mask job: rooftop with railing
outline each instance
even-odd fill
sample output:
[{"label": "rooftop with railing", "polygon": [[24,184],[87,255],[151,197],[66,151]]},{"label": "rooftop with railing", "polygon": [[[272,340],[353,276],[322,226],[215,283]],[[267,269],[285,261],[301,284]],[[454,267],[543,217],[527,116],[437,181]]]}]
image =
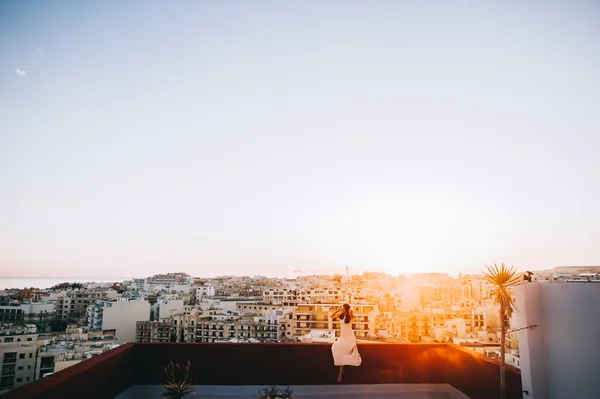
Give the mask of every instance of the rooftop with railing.
[{"label": "rooftop with railing", "polygon": [[[365,397],[380,384],[406,385],[405,390],[418,385],[423,390],[431,389],[432,394],[446,385],[472,399],[499,399],[499,364],[494,360],[452,344],[380,344],[360,343],[359,348],[363,361],[360,367],[347,367],[342,386],[335,384],[338,370],[333,364],[330,344],[245,343],[241,344],[218,343],[129,343],[2,395],[4,399],[45,398],[114,398],[127,391],[145,389],[161,394],[159,384],[165,380],[164,367],[170,362],[180,363],[191,362],[191,377],[198,386],[257,386],[275,384],[279,385],[305,386],[304,390],[337,390],[341,393],[349,384],[356,387],[355,397]],[[506,379],[508,399],[521,399],[521,377],[518,369],[507,366]],[[356,392],[365,392],[366,396],[356,396]],[[295,397],[301,399],[301,389]]]}]

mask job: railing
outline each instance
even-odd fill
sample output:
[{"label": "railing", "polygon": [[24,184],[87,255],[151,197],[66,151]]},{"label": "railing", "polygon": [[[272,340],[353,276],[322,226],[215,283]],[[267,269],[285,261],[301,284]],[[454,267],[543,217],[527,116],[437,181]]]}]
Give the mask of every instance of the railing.
[{"label": "railing", "polygon": [[[113,398],[131,385],[156,385],[164,381],[164,366],[171,361],[178,363],[191,362],[191,375],[197,384],[218,385],[324,385],[335,384],[338,370],[333,364],[330,344],[294,344],[272,343],[247,344],[175,343],[140,343],[124,345],[44,378],[8,392],[1,399],[54,398]],[[348,367],[344,379],[345,384],[423,383],[437,384],[450,384],[473,399],[497,399],[499,395],[499,363],[471,351],[452,344],[358,344],[363,361],[360,367]],[[508,399],[521,399],[520,371],[507,365],[506,379]]]}]

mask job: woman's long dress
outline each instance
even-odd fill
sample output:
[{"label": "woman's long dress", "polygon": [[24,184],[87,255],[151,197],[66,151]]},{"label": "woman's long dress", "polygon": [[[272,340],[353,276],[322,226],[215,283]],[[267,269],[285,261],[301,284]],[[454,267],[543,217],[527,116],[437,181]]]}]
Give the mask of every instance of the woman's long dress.
[{"label": "woman's long dress", "polygon": [[362,360],[357,347],[356,337],[350,323],[347,324],[341,319],[341,332],[340,336],[332,346],[332,352],[335,366],[359,366]]}]

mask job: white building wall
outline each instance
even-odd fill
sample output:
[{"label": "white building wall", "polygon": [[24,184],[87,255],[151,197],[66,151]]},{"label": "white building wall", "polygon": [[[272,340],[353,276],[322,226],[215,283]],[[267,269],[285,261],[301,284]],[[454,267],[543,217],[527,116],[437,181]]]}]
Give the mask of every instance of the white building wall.
[{"label": "white building wall", "polygon": [[184,299],[172,300],[165,300],[159,299],[156,305],[157,313],[156,311],[155,321],[164,318],[169,318],[171,315],[171,311],[183,312],[184,306]]},{"label": "white building wall", "polygon": [[202,286],[200,287],[196,287],[196,299],[199,300],[203,297],[211,297],[215,295],[215,287],[213,286]]},{"label": "white building wall", "polygon": [[529,391],[528,399],[562,399],[566,398],[589,399],[597,398],[600,391],[600,379],[596,373],[600,368],[600,305],[600,283],[566,283],[534,282],[519,286],[516,290],[517,307],[519,311],[517,318],[517,328],[533,325],[538,326],[519,331],[520,362],[523,390]]},{"label": "white building wall", "polygon": [[135,300],[124,302],[110,302],[110,306],[105,307],[103,311],[102,330],[115,329],[117,343],[135,342],[136,334],[136,321],[150,321],[150,302],[143,300]]}]

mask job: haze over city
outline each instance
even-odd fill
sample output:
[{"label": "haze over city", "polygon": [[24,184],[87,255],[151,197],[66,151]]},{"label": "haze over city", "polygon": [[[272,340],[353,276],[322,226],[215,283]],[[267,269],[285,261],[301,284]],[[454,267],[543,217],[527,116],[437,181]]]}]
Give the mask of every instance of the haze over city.
[{"label": "haze over city", "polygon": [[185,271],[193,275],[293,275],[297,269],[326,273],[380,271],[393,274],[433,271],[452,273],[481,271],[485,264],[504,262],[526,270],[562,265],[599,265],[600,232],[600,74],[600,5],[590,1],[559,2],[227,1],[113,2],[29,1],[0,3],[0,274],[4,277],[46,277],[147,276],[158,272]]}]

